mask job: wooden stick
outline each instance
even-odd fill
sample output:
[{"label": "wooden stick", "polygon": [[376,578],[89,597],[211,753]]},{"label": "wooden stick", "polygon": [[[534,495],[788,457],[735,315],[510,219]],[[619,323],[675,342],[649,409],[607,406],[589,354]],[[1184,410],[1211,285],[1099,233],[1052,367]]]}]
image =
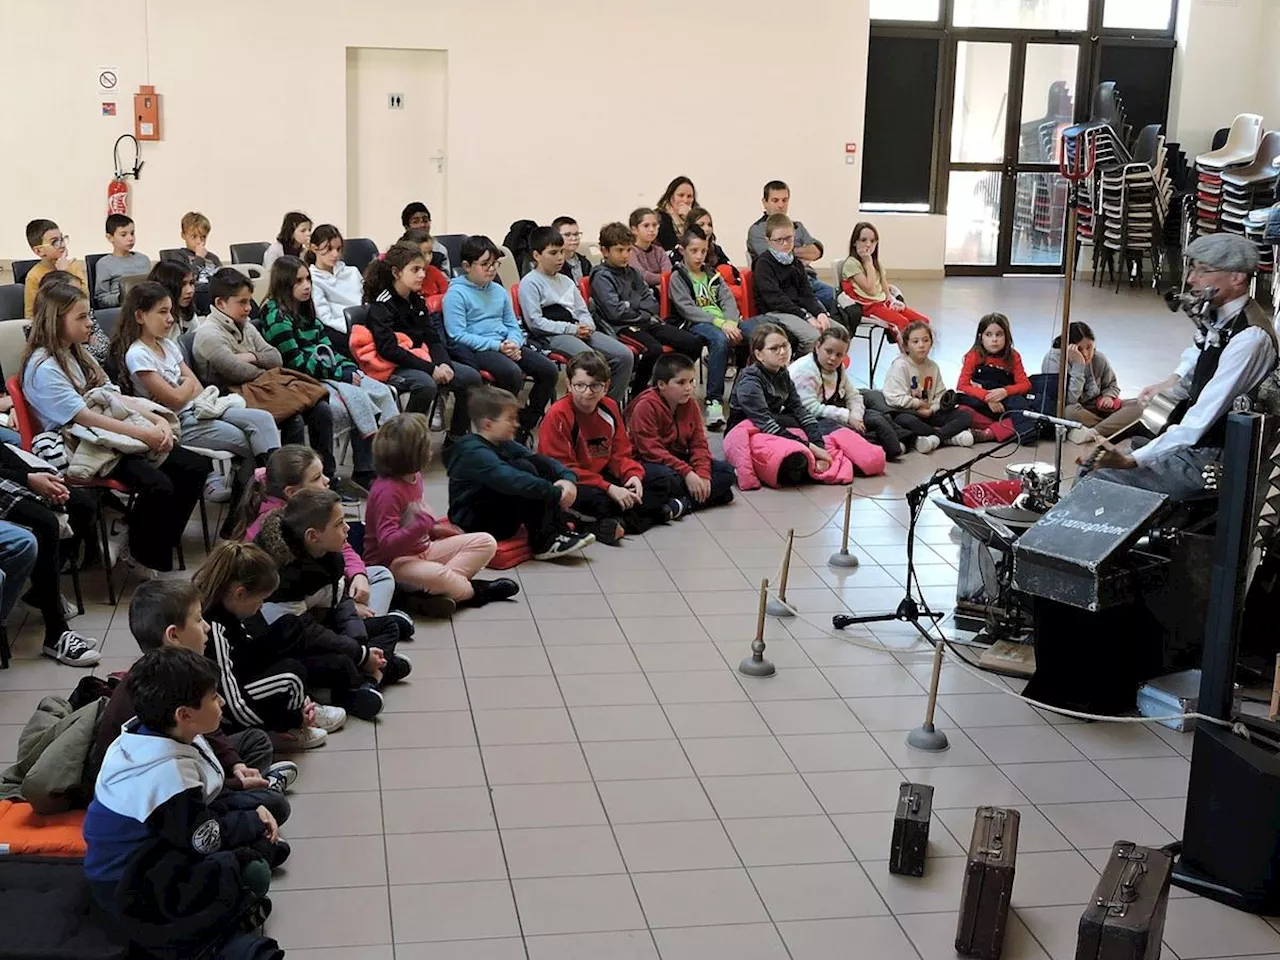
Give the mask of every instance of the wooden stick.
[{"label": "wooden stick", "polygon": [[769,582],[767,578],[761,580],[756,637],[756,643],[763,643],[765,627],[766,609],[768,598],[768,590]]},{"label": "wooden stick", "polygon": [[788,540],[780,575],[778,598],[781,602],[786,603],[786,590],[794,539],[794,527],[788,530]]},{"label": "wooden stick", "polygon": [[1275,720],[1280,713],[1280,653],[1276,658],[1276,663],[1273,684],[1273,688],[1269,714],[1270,719]]},{"label": "wooden stick", "polygon": [[931,681],[928,693],[928,699],[924,727],[927,730],[932,728],[933,724],[940,677],[943,661],[943,648],[941,642],[935,642]]},{"label": "wooden stick", "polygon": [[851,507],[853,495],[852,484],[847,488],[844,507],[844,517],[841,546],[841,553],[848,553],[848,548],[851,518]]}]

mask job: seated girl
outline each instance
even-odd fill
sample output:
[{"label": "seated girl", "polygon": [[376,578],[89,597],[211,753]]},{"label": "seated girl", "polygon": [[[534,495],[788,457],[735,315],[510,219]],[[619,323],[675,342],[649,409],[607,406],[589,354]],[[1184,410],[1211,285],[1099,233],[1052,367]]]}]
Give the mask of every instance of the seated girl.
[{"label": "seated girl", "polygon": [[309,247],[312,228],[312,222],[306,214],[299,211],[291,211],[284,216],[280,230],[274,243],[264,252],[263,268],[269,270],[279,256],[289,255],[301,258]]},{"label": "seated girl", "polygon": [[[1105,356],[1096,347],[1096,338],[1091,328],[1084,322],[1072,322],[1069,327],[1068,370],[1065,417],[1085,423],[1085,430],[1075,429],[1070,432],[1069,439],[1076,444],[1088,442],[1095,437],[1108,438],[1140,418],[1142,409],[1137,399],[1122,400],[1116,374]],[[1051,349],[1042,360],[1042,374],[1058,374],[1060,370],[1061,336],[1054,338]]]},{"label": "seated girl", "polygon": [[767,322],[757,325],[750,336],[751,363],[737,375],[731,395],[727,429],[724,444],[725,458],[735,467],[741,489],[757,489],[763,482],[771,486],[795,485],[810,477],[826,482],[850,482],[853,470],[838,442],[830,442],[832,435],[844,429],[836,420],[819,420],[803,406],[787,370],[791,355],[789,341],[782,327]]},{"label": "seated girl", "polygon": [[166,336],[171,339],[177,340],[181,335],[195,329],[195,308],[196,286],[195,275],[185,263],[174,260],[162,260],[155,263],[146,279],[163,285],[169,293],[171,304],[171,316],[174,321]]},{"label": "seated girl", "polygon": [[341,261],[344,240],[338,228],[331,224],[321,224],[312,231],[309,245],[304,259],[310,266],[314,312],[317,319],[338,336],[343,352],[347,350],[347,324],[344,311],[348,307],[360,305],[362,298],[362,279],[359,270]]},{"label": "seated girl", "polygon": [[958,402],[973,411],[973,435],[976,442],[1003,441],[1017,435],[1021,443],[1034,443],[1038,437],[1038,425],[1021,414],[1032,406],[1026,396],[1031,388],[1031,382],[1024,369],[1020,355],[1014,348],[1010,325],[1007,316],[999,313],[991,313],[979,319],[973,347],[965,355],[957,385]]},{"label": "seated girl", "polygon": [[[91,309],[90,316],[90,321],[92,328],[86,348],[90,355],[100,364],[106,361],[109,350],[109,337],[93,317]],[[57,270],[51,270],[40,279],[39,286],[43,286],[57,282],[65,282],[84,288],[84,283],[77,275],[69,271]]]},{"label": "seated girl", "polygon": [[915,437],[915,450],[929,454],[941,444],[971,447],[975,439],[969,429],[972,419],[969,411],[955,405],[954,392],[947,389],[937,364],[928,357],[933,345],[933,334],[928,323],[915,320],[904,329],[902,337],[903,352],[895,358],[886,375],[883,390],[885,400],[894,411],[892,420]]},{"label": "seated girl", "polygon": [[412,228],[403,235],[398,242],[409,243],[419,248],[425,260],[426,268],[423,285],[420,292],[425,301],[434,296],[443,296],[448,292],[449,278],[442,269],[435,264],[435,254],[434,239],[429,230],[421,228]]},{"label": "seated girl", "polygon": [[379,476],[373,485],[366,510],[367,527],[363,550],[366,560],[390,567],[397,584],[406,590],[431,594],[419,609],[423,614],[447,617],[459,606],[476,607],[515,596],[520,586],[512,579],[481,580],[475,577],[496,554],[496,539],[488,533],[465,533],[442,517],[434,516],[424,498],[422,475],[431,458],[429,418],[417,412],[395,416],[384,424],[374,441],[374,462]]},{"label": "seated girl", "polygon": [[[257,470],[237,508],[235,538],[252,540],[257,536],[264,518],[274,510],[281,508],[299,491],[309,489],[327,489],[330,483],[323,471],[321,459],[314,450],[299,444],[290,444],[282,447],[269,457],[265,467]],[[350,521],[349,539],[342,549],[346,596],[351,597],[363,617],[384,616],[390,611],[394,590],[394,583],[390,570],[382,566],[367,566],[360,556],[359,543],[364,534],[363,524]]]},{"label": "seated girl", "polygon": [[895,428],[885,415],[866,408],[862,394],[849,379],[845,362],[849,349],[850,335],[843,327],[834,325],[820,333],[813,352],[790,363],[788,370],[802,404],[815,418],[830,420],[848,428],[855,436],[846,438],[846,446],[859,454],[854,463],[865,475],[877,475],[884,472],[885,459],[897,459],[903,452]]},{"label": "seated girl", "polygon": [[266,341],[280,352],[283,366],[311,376],[325,383],[329,390],[331,408],[340,413],[344,411],[349,420],[353,462],[352,481],[366,492],[373,481],[372,440],[380,422],[396,415],[399,410],[389,387],[377,379],[363,375],[356,363],[343,353],[328,327],[317,319],[311,299],[312,288],[310,271],[298,258],[287,255],[277,259],[271,269],[268,298],[264,303],[262,329]]},{"label": "seated girl", "polygon": [[862,306],[864,320],[868,320],[885,329],[887,334],[895,339],[913,322],[928,322],[928,318],[907,306],[904,301],[894,294],[878,256],[879,237],[876,228],[870,222],[858,222],[851,235],[848,254],[841,271],[841,291]]},{"label": "seated girl", "polygon": [[[121,315],[110,344],[111,362],[123,390],[171,408],[178,416],[180,446],[230,452],[240,461],[232,483],[232,498],[238,498],[254,468],[281,445],[280,433],[270,412],[248,408],[242,402],[225,408],[215,417],[195,404],[205,388],[183,360],[181,347],[166,336],[173,325],[170,292],[159,283],[145,281],[131,288],[122,305]],[[229,516],[222,535],[230,535]]]},{"label": "seated girl", "polygon": [[173,565],[173,551],[179,544],[212,466],[208,459],[175,445],[175,435],[161,416],[143,412],[147,425],[121,421],[89,409],[84,395],[109,384],[105,373],[85,348],[92,331],[87,294],[76,285],[57,282],[38,291],[34,315],[21,370],[23,393],[33,416],[36,431],[61,431],[71,423],[116,432],[144,442],[155,455],[164,455],[158,463],[139,454],[125,454],[107,476],[126,484],[135,495],[128,516],[128,553],[121,558],[151,570],[169,571]]}]

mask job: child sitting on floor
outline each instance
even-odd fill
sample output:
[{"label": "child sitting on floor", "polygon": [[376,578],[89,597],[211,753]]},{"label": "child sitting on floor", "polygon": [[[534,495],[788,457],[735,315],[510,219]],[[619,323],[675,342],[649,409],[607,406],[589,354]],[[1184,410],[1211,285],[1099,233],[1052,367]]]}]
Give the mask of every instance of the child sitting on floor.
[{"label": "child sitting on floor", "polygon": [[671,480],[672,489],[686,488],[680,498],[689,511],[732,502],[735,476],[733,467],[725,461],[712,459],[701,414],[695,397],[696,367],[687,357],[674,353],[661,356],[655,367],[653,385],[640,393],[625,412],[636,456],[646,467],[668,471],[675,475]]},{"label": "child sitting on floor", "polygon": [[539,438],[539,451],[572,469],[578,476],[577,510],[597,519],[593,531],[599,541],[615,545],[625,533],[642,534],[655,524],[683,517],[687,505],[678,498],[679,486],[671,472],[635,461],[622,414],[616,402],[604,395],[609,386],[609,366],[602,356],[592,350],[574,356],[565,368],[570,393],[551,406]]},{"label": "child sitting on floor", "polygon": [[266,736],[276,751],[293,752],[323,746],[329,734],[342,729],[348,716],[340,707],[317,704],[306,696],[307,669],[288,649],[295,638],[282,627],[267,626],[259,615],[264,602],[277,588],[279,579],[274,560],[255,544],[225,540],[216,546],[192,580],[201,602],[211,641],[204,654],[218,667],[220,691],[225,701],[224,725],[233,730]]},{"label": "child sitting on floor", "polygon": [[431,459],[430,423],[426,414],[406,413],[389,419],[377,433],[372,451],[377,474],[366,509],[367,529],[363,552],[368,561],[388,566],[401,588],[433,594],[427,599],[435,606],[419,610],[428,616],[449,617],[458,606],[480,607],[492,601],[510,599],[520,591],[516,581],[503,577],[492,581],[474,578],[496,554],[496,539],[489,533],[465,533],[444,518],[435,518],[425,501],[422,476]]},{"label": "child sitting on floor", "polygon": [[137,713],[107,750],[83,825],[86,850],[83,869],[94,900],[118,925],[131,942],[154,958],[241,956],[283,957],[275,944],[256,935],[271,907],[267,896],[272,869],[284,862],[290,852],[271,813],[265,808],[217,811],[212,805],[223,784],[223,773],[205,737],[218,729],[222,712],[215,667],[199,654],[179,647],[165,646],[149,652],[132,667],[125,682]]},{"label": "child sitting on floor", "polygon": [[843,327],[832,326],[820,333],[813,351],[791,363],[788,371],[803,406],[819,420],[829,419],[849,429],[855,436],[847,439],[853,448],[868,447],[860,453],[863,462],[859,466],[868,476],[883,473],[885,459],[895,459],[901,455],[902,448],[892,424],[884,415],[866,408],[861,392],[851,383],[845,364],[851,337]]},{"label": "child sitting on floor", "polygon": [[[1073,443],[1086,443],[1097,437],[1108,438],[1131,424],[1141,416],[1142,405],[1135,399],[1123,400],[1116,375],[1108,360],[1096,347],[1096,337],[1090,326],[1082,322],[1072,322],[1069,327],[1067,356],[1068,370],[1065,417],[1085,423],[1085,427],[1072,429],[1067,438]],[[1060,370],[1061,336],[1054,338],[1051,348],[1042,361],[1042,374],[1057,374]]]},{"label": "child sitting on floor", "polygon": [[[340,496],[332,490],[302,490],[264,520],[255,541],[276,561],[281,582],[263,606],[262,616],[269,625],[290,617],[285,626],[299,629],[298,649],[312,685],[330,687],[334,703],[361,719],[372,720],[383,708],[381,688],[404,679],[412,671],[411,661],[395,652],[395,645],[413,631],[409,616],[401,614],[362,619],[350,598],[342,595],[344,562],[341,552],[348,536]],[[310,633],[306,628],[318,623],[324,630]]]},{"label": "child sitting on floor", "polygon": [[463,436],[443,454],[449,477],[449,519],[463,530],[491,533],[498,542],[514,537],[523,526],[535,559],[554,560],[581,552],[596,541],[593,534],[579,534],[570,529],[563,512],[573,505],[577,496],[576,474],[559,462],[535,453],[513,440],[519,427],[519,402],[512,394],[500,388],[484,386],[472,391],[471,410],[475,432]]},{"label": "child sitting on floor", "polygon": [[934,343],[930,325],[922,321],[914,321],[904,329],[901,340],[903,351],[892,363],[886,376],[883,391],[885,400],[894,411],[892,420],[915,436],[915,448],[918,452],[931,453],[941,445],[972,446],[974,438],[969,428],[972,421],[969,411],[956,406],[954,392],[947,389],[937,364],[928,357]]},{"label": "child sitting on floor", "polygon": [[1026,395],[1031,390],[1031,382],[1024,369],[1020,355],[1014,348],[1010,325],[1007,316],[991,312],[980,319],[972,348],[965,355],[957,385],[958,401],[973,411],[973,435],[976,442],[1003,441],[1017,435],[1021,443],[1034,443],[1038,436],[1038,424],[1020,413],[1032,406]]}]

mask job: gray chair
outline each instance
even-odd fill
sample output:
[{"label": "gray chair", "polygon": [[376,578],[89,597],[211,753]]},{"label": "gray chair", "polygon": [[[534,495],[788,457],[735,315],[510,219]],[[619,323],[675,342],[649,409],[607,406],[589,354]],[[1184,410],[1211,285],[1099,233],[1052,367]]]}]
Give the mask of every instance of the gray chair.
[{"label": "gray chair", "polygon": [[378,257],[379,251],[377,246],[373,241],[366,238],[350,238],[345,241],[343,248],[343,261],[363,273],[368,264]]},{"label": "gray chair", "polygon": [[12,269],[15,283],[20,285],[25,283],[26,276],[40,261],[37,259],[12,260]]},{"label": "gray chair", "polygon": [[367,319],[370,307],[367,305],[355,305],[344,308],[344,317],[346,321],[348,338],[354,325],[367,325]]},{"label": "gray chair", "polygon": [[168,248],[160,250],[159,255],[161,260],[168,260],[187,263],[186,248]]},{"label": "gray chair", "polygon": [[461,270],[461,246],[470,236],[465,234],[442,234],[435,237],[436,243],[444,246],[448,254],[451,267],[456,276]]},{"label": "gray chair", "polygon": [[93,317],[99,327],[106,336],[110,337],[113,333],[118,324],[121,313],[120,307],[95,309],[93,312]]},{"label": "gray chair", "polygon": [[24,284],[20,283],[0,285],[0,321],[23,318],[25,302]]},{"label": "gray chair", "polygon": [[234,243],[230,245],[231,264],[255,264],[260,265],[264,264],[265,253],[270,244],[263,242],[251,242],[247,243]]},{"label": "gray chair", "polygon": [[90,254],[85,256],[86,279],[88,284],[91,306],[97,306],[96,297],[96,268],[99,261],[109,254]]}]

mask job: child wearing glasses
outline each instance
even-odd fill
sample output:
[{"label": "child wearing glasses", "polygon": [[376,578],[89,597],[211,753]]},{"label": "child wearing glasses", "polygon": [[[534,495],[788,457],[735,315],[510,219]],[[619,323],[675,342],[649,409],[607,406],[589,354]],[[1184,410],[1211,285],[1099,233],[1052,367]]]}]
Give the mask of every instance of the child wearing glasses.
[{"label": "child wearing glasses", "polygon": [[462,244],[460,257],[463,273],[452,280],[443,301],[443,316],[450,354],[463,363],[492,375],[496,385],[518,396],[527,374],[533,381],[527,404],[520,414],[521,431],[516,440],[524,444],[542,417],[553,396],[560,371],[554,362],[526,344],[525,334],[515,315],[511,299],[503,284],[495,282],[500,252],[489,237],[477,235],[468,237]]},{"label": "child wearing glasses", "polygon": [[811,353],[820,333],[834,323],[812,289],[803,262],[793,254],[797,236],[795,224],[786,214],[776,213],[768,216],[765,222],[766,249],[756,257],[753,265],[752,278],[757,313],[768,314],[769,320],[785,329],[789,338],[798,343],[798,353]]},{"label": "child wearing glasses", "polygon": [[593,266],[591,260],[579,251],[582,238],[581,226],[572,217],[562,216],[552,221],[551,227],[559,232],[564,242],[564,263],[561,272],[568,276],[576,283],[580,283],[583,277],[589,277]]},{"label": "child wearing glasses", "polygon": [[24,290],[24,317],[32,318],[36,294],[44,277],[53,270],[65,271],[73,275],[80,286],[87,294],[89,290],[84,265],[80,261],[70,258],[67,245],[68,237],[64,236],[56,223],[47,219],[35,219],[26,224],[26,240],[39,261],[26,275]]},{"label": "child wearing glasses", "polygon": [[539,434],[539,452],[565,465],[577,475],[576,511],[595,519],[589,530],[600,541],[615,546],[625,533],[642,534],[656,524],[680,518],[688,507],[680,500],[674,472],[635,459],[620,406],[606,395],[610,382],[609,365],[596,351],[586,351],[572,358],[566,368],[570,392],[551,406]]}]

